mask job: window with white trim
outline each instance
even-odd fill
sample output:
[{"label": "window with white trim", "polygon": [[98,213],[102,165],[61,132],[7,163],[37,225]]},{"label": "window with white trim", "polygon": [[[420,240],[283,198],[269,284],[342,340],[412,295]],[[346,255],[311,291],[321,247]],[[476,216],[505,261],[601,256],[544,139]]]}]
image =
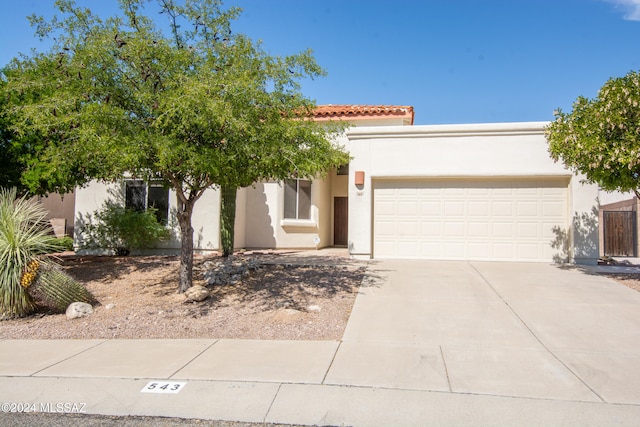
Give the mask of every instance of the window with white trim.
[{"label": "window with white trim", "polygon": [[156,209],[155,214],[158,222],[165,225],[168,223],[169,205],[169,190],[161,185],[153,183],[146,183],[141,180],[125,180],[125,207],[136,211],[143,212],[150,208]]},{"label": "window with white trim", "polygon": [[284,180],[285,191],[284,196],[284,219],[299,219],[306,220],[311,219],[311,180],[294,179]]}]

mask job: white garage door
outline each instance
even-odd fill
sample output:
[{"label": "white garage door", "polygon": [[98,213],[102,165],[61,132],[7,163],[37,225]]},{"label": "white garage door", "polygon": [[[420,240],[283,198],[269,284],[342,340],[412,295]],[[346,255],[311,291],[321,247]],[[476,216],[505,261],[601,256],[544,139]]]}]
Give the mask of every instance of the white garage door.
[{"label": "white garage door", "polygon": [[451,179],[408,181],[374,180],[374,258],[407,258],[477,260],[550,261],[559,251],[549,245],[555,237],[554,226],[565,230],[567,225],[567,208],[568,180],[554,179]]}]

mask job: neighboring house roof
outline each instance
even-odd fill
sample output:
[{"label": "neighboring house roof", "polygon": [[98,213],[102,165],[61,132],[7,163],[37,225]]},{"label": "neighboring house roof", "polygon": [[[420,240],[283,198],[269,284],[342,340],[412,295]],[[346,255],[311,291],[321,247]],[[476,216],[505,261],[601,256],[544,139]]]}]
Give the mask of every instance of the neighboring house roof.
[{"label": "neighboring house roof", "polygon": [[404,118],[412,125],[414,121],[414,108],[411,106],[372,105],[330,105],[321,105],[317,106],[314,115],[317,120],[329,120],[333,118],[349,119],[350,118],[367,118],[372,119],[389,117]]}]

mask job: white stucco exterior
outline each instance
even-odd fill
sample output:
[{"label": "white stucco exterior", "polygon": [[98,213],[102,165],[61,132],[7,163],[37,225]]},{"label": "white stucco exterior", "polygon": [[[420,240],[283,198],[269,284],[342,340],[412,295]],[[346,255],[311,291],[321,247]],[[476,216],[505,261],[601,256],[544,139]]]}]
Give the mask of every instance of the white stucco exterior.
[{"label": "white stucco exterior", "polygon": [[[235,247],[240,248],[314,248],[334,245],[334,230],[336,226],[336,198],[348,197],[348,248],[352,257],[374,258],[375,186],[384,181],[388,187],[396,183],[414,183],[417,189],[438,183],[445,187],[456,181],[490,186],[497,181],[501,187],[512,181],[516,187],[535,181],[541,198],[555,190],[556,200],[541,201],[540,216],[547,205],[555,208],[554,217],[536,219],[539,228],[553,225],[566,232],[569,240],[566,254],[576,262],[593,263],[598,257],[597,209],[599,192],[597,186],[582,184],[579,178],[549,157],[543,130],[545,122],[411,126],[413,110],[410,120],[406,117],[350,118],[352,125],[337,141],[349,151],[351,158],[348,175],[338,175],[334,169],[325,177],[314,180],[311,189],[312,217],[308,220],[290,220],[284,218],[284,190],[281,182],[264,182],[239,190],[237,201]],[[219,250],[219,214],[220,198],[217,189],[211,189],[197,202],[193,217],[195,249],[201,251]],[[107,198],[110,190],[118,190],[118,186],[94,183],[76,192],[76,225],[83,216],[98,209]],[[356,172],[364,172],[364,185],[355,185]],[[544,229],[537,243],[544,246],[550,230]],[[165,245],[165,249],[179,249],[179,242],[177,238]],[[549,250],[543,249],[540,261],[548,261]],[[533,204],[531,196],[524,195],[521,204]],[[170,194],[170,210],[175,208],[175,194]],[[558,205],[564,211],[558,214]]]},{"label": "white stucco exterior", "polygon": [[[445,125],[379,128],[354,128],[347,132],[349,150],[353,157],[349,182],[349,247],[352,255],[364,258],[373,257],[373,191],[375,180],[392,179],[419,180],[431,178],[476,178],[480,180],[488,178],[552,178],[565,179],[568,187],[567,204],[567,218],[591,213],[597,206],[598,191],[596,186],[581,184],[579,179],[549,157],[543,131],[546,122],[525,123]],[[594,263],[597,259],[597,232],[590,230],[589,235],[593,239],[588,247],[583,244],[571,247],[571,254],[576,262]],[[354,171],[364,171],[365,181],[364,186],[355,186]],[[573,228],[579,226],[570,220],[563,226],[573,234]]]}]

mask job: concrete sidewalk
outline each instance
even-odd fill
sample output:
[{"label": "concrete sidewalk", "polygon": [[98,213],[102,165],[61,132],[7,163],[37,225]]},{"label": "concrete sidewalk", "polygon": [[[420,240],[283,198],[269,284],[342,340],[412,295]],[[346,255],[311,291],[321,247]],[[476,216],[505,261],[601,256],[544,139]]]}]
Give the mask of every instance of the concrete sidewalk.
[{"label": "concrete sidewalk", "polygon": [[[313,425],[451,425],[462,426],[495,425],[637,425],[640,418],[640,294],[603,277],[581,271],[540,264],[421,261],[371,261],[368,277],[358,296],[342,341],[162,340],[0,340],[0,402],[11,403],[39,411],[58,407],[104,415],[139,415]],[[179,393],[148,393],[149,382],[161,385],[180,383]]]}]

